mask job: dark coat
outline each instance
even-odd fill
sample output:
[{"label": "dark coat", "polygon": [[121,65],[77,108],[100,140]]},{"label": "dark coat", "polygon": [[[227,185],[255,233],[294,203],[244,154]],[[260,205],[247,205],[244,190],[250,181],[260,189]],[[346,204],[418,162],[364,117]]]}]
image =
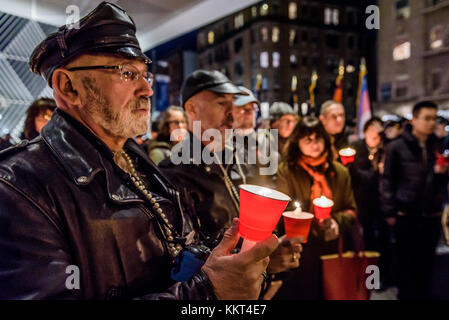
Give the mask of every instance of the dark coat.
[{"label": "dark coat", "polygon": [[[128,175],[116,166],[111,151],[86,128],[69,116],[60,111],[56,111],[40,136],[32,141],[22,141],[19,145],[0,154],[0,299],[74,299],[134,298],[139,297],[151,299],[210,299],[214,297],[213,290],[205,273],[201,272],[188,283],[173,283],[169,274],[173,260],[168,254],[168,243],[162,239],[160,220],[132,183]],[[184,235],[192,230],[191,224],[183,212],[176,189],[159,171],[132,139],[126,142],[125,148],[130,157],[136,160],[136,168],[148,182],[151,193],[158,202],[177,232]],[[71,265],[78,266],[80,273],[80,289],[71,290],[66,288],[67,268]]]},{"label": "dark coat", "polygon": [[411,128],[407,128],[400,138],[390,143],[386,149],[386,156],[384,174],[382,185],[382,211],[388,217],[395,217],[399,211],[412,216],[431,215],[442,211],[442,208],[445,197],[447,183],[448,179],[447,174],[438,174],[434,173],[434,167],[436,158],[435,153],[439,148],[436,137],[432,135],[427,139],[425,147],[425,157],[416,137],[411,133]]}]

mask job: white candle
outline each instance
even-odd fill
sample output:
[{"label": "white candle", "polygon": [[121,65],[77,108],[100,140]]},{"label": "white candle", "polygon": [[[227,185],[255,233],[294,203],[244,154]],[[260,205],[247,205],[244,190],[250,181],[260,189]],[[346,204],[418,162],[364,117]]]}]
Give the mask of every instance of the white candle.
[{"label": "white candle", "polygon": [[323,195],[319,198],[314,199],[313,203],[318,206],[324,208],[328,207],[333,206],[333,201],[329,199]]},{"label": "white candle", "polygon": [[354,149],[350,148],[344,148],[343,150],[342,148],[339,152],[340,155],[343,156],[349,157],[355,155],[356,151]]},{"label": "white candle", "polygon": [[302,210],[299,202],[296,201],[295,203],[296,209],[294,211],[294,215],[296,216],[300,216],[302,212]]}]

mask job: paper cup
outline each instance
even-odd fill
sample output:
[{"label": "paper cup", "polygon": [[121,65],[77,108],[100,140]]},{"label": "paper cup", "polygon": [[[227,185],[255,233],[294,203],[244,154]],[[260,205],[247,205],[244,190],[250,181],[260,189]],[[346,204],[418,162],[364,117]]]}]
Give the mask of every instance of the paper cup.
[{"label": "paper cup", "polygon": [[315,213],[315,217],[320,220],[324,220],[330,218],[331,211],[334,204],[335,203],[331,200],[327,198],[322,196],[321,198],[317,198],[313,200],[314,209]]},{"label": "paper cup", "polygon": [[307,243],[307,241],[312,221],[313,221],[314,215],[306,212],[302,212],[298,215],[294,214],[294,211],[285,211],[283,215],[285,230],[287,238],[300,237],[304,237],[303,243]]},{"label": "paper cup", "polygon": [[287,195],[272,189],[254,185],[240,185],[240,199],[239,218],[240,222],[239,227],[239,233],[242,238],[256,242],[262,241],[270,237],[288,203],[291,199]]},{"label": "paper cup", "polygon": [[343,165],[354,162],[354,160],[356,152],[354,149],[350,148],[344,148],[346,149],[341,149],[339,152],[340,158]]}]

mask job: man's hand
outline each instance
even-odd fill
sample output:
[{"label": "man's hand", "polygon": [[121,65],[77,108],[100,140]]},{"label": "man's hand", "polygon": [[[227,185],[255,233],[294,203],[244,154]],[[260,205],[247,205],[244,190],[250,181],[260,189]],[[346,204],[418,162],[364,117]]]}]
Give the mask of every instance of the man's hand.
[{"label": "man's hand", "polygon": [[267,268],[269,261],[269,255],[275,251],[279,243],[277,238],[274,234],[268,239],[257,244],[249,250],[235,254],[231,254],[239,239],[238,230],[238,226],[239,222],[238,218],[234,218],[231,228],[226,231],[222,240],[212,252],[202,268],[202,269],[208,276],[214,288],[217,298],[223,300],[255,300],[259,298],[262,283],[264,278],[262,274]]},{"label": "man's hand", "polygon": [[395,217],[389,217],[384,219],[386,220],[386,221],[389,226],[392,227],[396,224],[397,221]]},{"label": "man's hand", "polygon": [[279,239],[280,246],[270,255],[270,262],[268,266],[268,273],[279,273],[290,269],[299,267],[300,254],[302,251],[302,247],[301,242],[304,240],[303,237],[297,237],[286,239],[286,234]]},{"label": "man's hand", "polygon": [[339,232],[339,226],[337,222],[333,218],[329,218],[319,223],[320,228],[324,229],[324,241],[331,241],[337,239],[340,233]]},{"label": "man's hand", "polygon": [[441,165],[435,164],[434,167],[434,172],[437,174],[443,174],[448,173],[448,165]]}]

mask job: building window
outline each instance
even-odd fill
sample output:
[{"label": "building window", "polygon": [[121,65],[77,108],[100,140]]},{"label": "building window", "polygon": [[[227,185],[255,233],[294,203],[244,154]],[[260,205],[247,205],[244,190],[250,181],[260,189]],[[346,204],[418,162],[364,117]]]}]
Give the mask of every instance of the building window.
[{"label": "building window", "polygon": [[408,87],[407,83],[403,82],[402,83],[398,83],[396,87],[396,97],[399,98],[403,98],[408,96]]},{"label": "building window", "polygon": [[351,35],[349,37],[348,35],[347,42],[347,48],[351,50],[353,50],[355,47],[355,37]]},{"label": "building window", "polygon": [[251,58],[251,69],[255,69],[257,66],[257,55],[256,53],[252,53]]},{"label": "building window", "polygon": [[339,25],[339,11],[338,9],[334,9],[332,13],[332,21],[334,25]]},{"label": "building window", "polygon": [[253,44],[256,42],[255,30],[254,29],[250,29],[250,43]]},{"label": "building window", "polygon": [[437,49],[441,48],[443,45],[443,27],[442,25],[438,25],[434,27],[433,27],[430,32],[430,48],[434,50]]},{"label": "building window", "polygon": [[240,37],[234,40],[234,51],[235,53],[239,53],[241,51],[243,44],[243,39]]},{"label": "building window", "polygon": [[264,76],[262,79],[262,83],[261,88],[262,91],[267,91],[268,89],[268,78]]},{"label": "building window", "polygon": [[320,19],[320,12],[318,7],[316,6],[311,6],[310,10],[310,14],[312,19]]},{"label": "building window", "polygon": [[279,74],[275,74],[273,80],[273,90],[275,91],[279,91],[281,87],[281,78]]},{"label": "building window", "polygon": [[326,34],[325,38],[326,46],[331,49],[339,49],[340,36],[335,34]]},{"label": "building window", "polygon": [[327,60],[327,71],[330,73],[334,73],[337,69],[338,71],[339,63],[339,59],[336,57],[328,57]]},{"label": "building window", "polygon": [[325,8],[324,13],[324,23],[327,25],[332,25],[330,24],[338,25],[339,23],[339,10],[337,9]]},{"label": "building window", "polygon": [[208,63],[210,67],[213,63],[213,56],[212,52],[209,52],[208,55]]},{"label": "building window", "polygon": [[409,59],[411,55],[411,46],[410,41],[398,41],[393,50],[393,57],[394,61],[399,61]]},{"label": "building window", "polygon": [[272,64],[274,68],[278,68],[280,65],[280,53],[278,52],[273,52],[272,57]]},{"label": "building window", "polygon": [[309,62],[308,57],[307,55],[303,55],[302,58],[302,65],[305,67],[307,67]]},{"label": "building window", "polygon": [[441,84],[441,80],[442,74],[441,70],[436,70],[432,72],[431,77],[431,86],[432,92],[434,92],[438,90],[440,88]]},{"label": "building window", "polygon": [[324,22],[326,25],[330,25],[332,21],[332,9],[328,8],[325,8],[324,13]]},{"label": "building window", "polygon": [[266,16],[268,13],[269,8],[268,4],[263,4],[260,8],[260,15],[262,16]]},{"label": "building window", "polygon": [[406,19],[410,17],[410,9],[409,0],[396,0],[395,7],[396,5],[396,18],[399,19]]},{"label": "building window", "polygon": [[243,72],[243,65],[241,61],[237,61],[236,63],[235,61],[234,70],[234,74],[239,77],[242,76]]},{"label": "building window", "polygon": [[198,43],[200,48],[204,47],[206,45],[205,34],[203,33],[199,33],[198,36]]},{"label": "building window", "polygon": [[290,57],[290,66],[292,69],[296,69],[298,65],[298,60],[296,55],[295,54],[291,54]]},{"label": "building window", "polygon": [[306,43],[308,40],[308,33],[307,31],[303,31],[302,34],[302,42]]},{"label": "building window", "polygon": [[262,41],[264,42],[268,41],[268,28],[266,27],[262,27],[261,30]]},{"label": "building window", "polygon": [[319,68],[319,64],[320,60],[319,56],[314,56],[312,59],[312,64],[313,68],[317,69]]},{"label": "building window", "polygon": [[314,29],[311,33],[311,43],[315,46],[317,46],[319,43],[319,35],[317,31],[315,30]]},{"label": "building window", "polygon": [[251,9],[252,17],[255,18],[257,17],[257,13],[258,11],[256,6],[253,6]]},{"label": "building window", "polygon": [[269,57],[268,52],[265,51],[260,53],[260,67],[263,68],[268,68],[269,66]]},{"label": "building window", "polygon": [[208,42],[211,46],[214,43],[215,39],[214,40],[215,36],[213,31],[209,31],[208,36]]},{"label": "building window", "polygon": [[297,18],[297,3],[295,2],[290,2],[289,4],[288,11],[289,19],[293,20]]},{"label": "building window", "polygon": [[385,83],[381,85],[381,98],[382,102],[389,102],[391,99],[391,91],[392,87],[391,83]]},{"label": "building window", "polygon": [[239,29],[239,28],[243,27],[244,23],[244,17],[243,13],[241,13],[236,16],[235,15],[234,21],[234,25],[235,29]]},{"label": "building window", "polygon": [[290,29],[289,34],[289,45],[292,46],[293,46],[293,44],[297,43],[297,41],[296,30],[294,29]]},{"label": "building window", "polygon": [[279,27],[273,27],[272,32],[272,42],[275,43],[279,42],[279,33],[280,35]]}]

